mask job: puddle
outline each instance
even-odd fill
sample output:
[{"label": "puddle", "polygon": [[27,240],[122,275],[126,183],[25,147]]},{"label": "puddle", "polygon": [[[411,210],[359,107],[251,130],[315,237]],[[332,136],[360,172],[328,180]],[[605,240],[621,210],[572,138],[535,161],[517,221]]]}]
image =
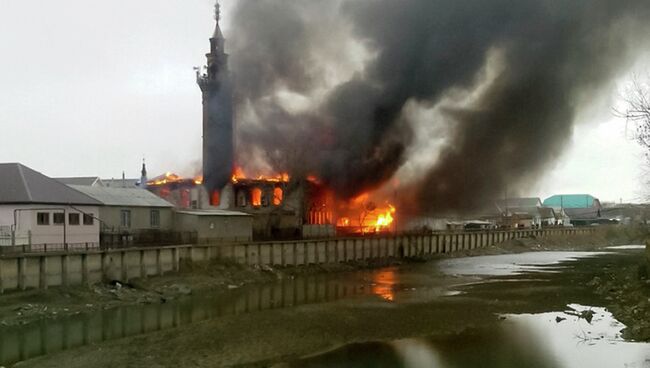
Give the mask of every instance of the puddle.
[{"label": "puddle", "polygon": [[624,245],[622,246],[614,246],[608,247],[605,249],[616,250],[645,250],[647,246],[643,245]]},{"label": "puddle", "polygon": [[561,272],[562,268],[559,265],[564,262],[574,261],[583,258],[606,254],[602,252],[529,252],[527,253],[461,258],[443,260],[438,263],[439,270],[447,274],[454,275],[477,276],[502,276],[515,275],[532,272]]},{"label": "puddle", "polygon": [[[381,342],[348,345],[319,355],[307,357],[288,363],[288,367],[387,367],[422,368],[426,367],[447,368],[467,367],[500,368],[536,367],[543,368],[641,367],[650,368],[650,345],[623,341],[619,335],[624,326],[603,308],[592,308],[579,305],[569,305],[566,311],[539,314],[505,315],[505,320],[492,328],[466,331],[460,334],[443,337],[399,340],[385,343]],[[574,315],[590,309],[594,314],[591,323]]]}]

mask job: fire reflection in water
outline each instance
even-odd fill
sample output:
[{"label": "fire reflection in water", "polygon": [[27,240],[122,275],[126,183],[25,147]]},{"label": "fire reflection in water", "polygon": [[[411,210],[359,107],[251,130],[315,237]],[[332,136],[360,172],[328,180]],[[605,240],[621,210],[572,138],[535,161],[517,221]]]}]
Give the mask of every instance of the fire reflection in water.
[{"label": "fire reflection in water", "polygon": [[373,278],[372,293],[380,297],[385,300],[390,302],[394,301],[395,297],[395,293],[394,289],[397,282],[397,275],[394,269],[387,269],[378,272],[374,274]]}]

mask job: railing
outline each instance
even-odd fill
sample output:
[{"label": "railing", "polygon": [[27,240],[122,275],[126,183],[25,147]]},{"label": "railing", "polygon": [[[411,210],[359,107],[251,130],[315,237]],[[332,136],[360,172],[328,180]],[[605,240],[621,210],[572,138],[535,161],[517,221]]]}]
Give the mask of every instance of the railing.
[{"label": "railing", "polygon": [[96,250],[100,250],[100,243],[80,243],[56,244],[50,243],[48,244],[35,244],[9,245],[4,245],[0,247],[0,254],[15,254],[19,253],[28,254],[32,253],[69,252],[84,252]]}]

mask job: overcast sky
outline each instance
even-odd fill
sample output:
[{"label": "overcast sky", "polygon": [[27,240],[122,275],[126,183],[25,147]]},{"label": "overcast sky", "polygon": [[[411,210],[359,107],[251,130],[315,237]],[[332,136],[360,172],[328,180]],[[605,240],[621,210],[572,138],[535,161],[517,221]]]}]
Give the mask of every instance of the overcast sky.
[{"label": "overcast sky", "polygon": [[[66,0],[58,2],[38,0],[0,0],[0,162],[20,162],[50,176],[83,176],[120,177],[123,169],[129,177],[138,177],[142,157],[146,157],[150,177],[169,170],[191,176],[200,166],[201,142],[201,94],[195,83],[193,66],[203,65],[214,25],[212,0],[118,0],[106,1]],[[592,106],[593,112],[585,115],[575,131],[572,144],[557,163],[529,194],[542,197],[557,193],[590,193],[604,200],[638,201],[641,151],[630,139],[624,123],[613,118],[610,112],[611,99],[605,98]],[[227,38],[230,28],[228,24],[229,3],[224,1],[224,31]]]}]

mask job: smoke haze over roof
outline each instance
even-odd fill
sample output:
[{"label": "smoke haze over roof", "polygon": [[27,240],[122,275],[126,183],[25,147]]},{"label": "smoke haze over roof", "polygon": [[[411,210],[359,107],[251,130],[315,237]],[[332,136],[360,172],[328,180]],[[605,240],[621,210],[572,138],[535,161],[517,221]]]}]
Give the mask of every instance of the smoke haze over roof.
[{"label": "smoke haze over roof", "polygon": [[[238,104],[239,158],[318,175],[342,195],[351,196],[380,187],[419,154],[414,146],[419,125],[438,125],[446,136],[435,161],[423,170],[413,173],[399,185],[413,195],[409,200],[413,211],[472,209],[484,198],[499,196],[507,185],[513,194],[537,178],[557,159],[569,142],[578,108],[606,87],[635,61],[638,50],[647,46],[643,36],[647,31],[648,3],[640,0],[515,1],[387,0],[292,1],[268,0],[239,0],[233,14],[230,41]],[[437,108],[442,112],[428,119],[413,119],[405,112],[410,103],[417,109]]]}]

